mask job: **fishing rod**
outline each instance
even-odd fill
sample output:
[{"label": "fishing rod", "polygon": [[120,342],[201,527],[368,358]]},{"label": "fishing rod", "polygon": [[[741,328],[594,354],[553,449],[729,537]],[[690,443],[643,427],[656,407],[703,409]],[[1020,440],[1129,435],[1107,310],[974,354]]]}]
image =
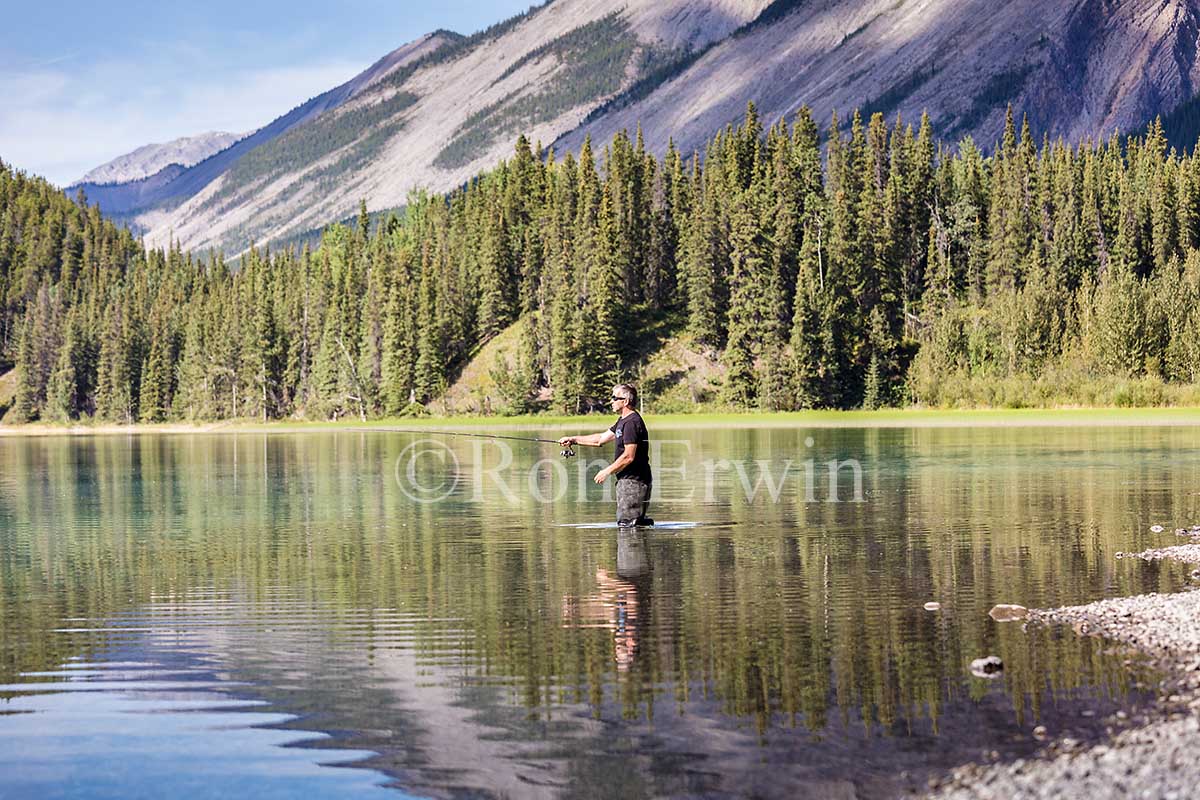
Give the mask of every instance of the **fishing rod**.
[{"label": "fishing rod", "polygon": [[[356,429],[377,432],[402,433],[453,436],[462,436],[474,438],[495,439],[530,442],[560,444],[560,440],[529,437],[523,437],[489,434],[423,429],[407,429],[387,427],[373,427]],[[559,453],[565,458],[577,456],[572,445],[566,445]]]}]

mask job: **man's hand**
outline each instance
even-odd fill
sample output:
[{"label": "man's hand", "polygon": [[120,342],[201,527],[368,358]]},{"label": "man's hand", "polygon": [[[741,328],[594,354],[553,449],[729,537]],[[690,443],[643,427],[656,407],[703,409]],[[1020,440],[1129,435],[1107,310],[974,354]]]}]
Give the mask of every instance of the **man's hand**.
[{"label": "man's hand", "polygon": [[569,437],[562,437],[559,441],[560,446],[567,447],[573,446],[577,444],[577,440],[575,438],[567,436]]},{"label": "man's hand", "polygon": [[610,473],[608,469],[604,469],[597,473],[593,481],[597,484],[603,484]]}]

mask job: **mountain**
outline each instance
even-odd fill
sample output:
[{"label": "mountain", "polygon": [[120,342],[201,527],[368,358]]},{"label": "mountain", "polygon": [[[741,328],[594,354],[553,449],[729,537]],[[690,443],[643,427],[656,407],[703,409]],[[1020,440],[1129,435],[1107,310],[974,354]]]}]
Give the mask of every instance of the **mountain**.
[{"label": "mountain", "polygon": [[91,201],[99,203],[104,212],[120,218],[129,218],[144,223],[161,217],[162,207],[172,201],[193,196],[248,154],[253,153],[289,131],[338,108],[396,70],[458,37],[454,34],[434,33],[391,52],[355,78],[308,101],[244,138],[187,169],[175,171],[168,165],[166,173],[160,172],[147,178],[132,192],[127,184],[78,183],[66,188],[69,195],[83,189]]},{"label": "mountain", "polygon": [[154,175],[170,165],[184,168],[189,167],[226,148],[241,138],[242,134],[213,131],[189,137],[178,138],[169,142],[144,145],[129,153],[120,156],[90,171],[77,181],[74,185],[118,183],[138,181]]},{"label": "mountain", "polygon": [[173,238],[188,247],[219,247],[236,252],[248,244],[285,238],[352,214],[362,198],[372,210],[402,206],[413,189],[440,191],[459,185],[508,154],[518,133],[562,151],[577,150],[587,134],[606,142],[614,131],[642,126],[648,148],[661,153],[670,138],[687,153],[742,114],[752,99],[766,124],[807,104],[822,121],[837,110],[844,120],[855,107],[914,119],[927,109],[936,127],[955,139],[969,134],[988,148],[998,139],[1008,103],[1028,117],[1035,130],[1075,140],[1139,128],[1155,116],[1189,105],[1200,77],[1195,55],[1200,28],[1200,0],[900,0],[555,0],[469,37],[439,31],[398,49],[354,80],[297,108],[251,136],[152,188],[123,196],[121,187],[84,188],[107,212],[128,214],[156,245]]}]

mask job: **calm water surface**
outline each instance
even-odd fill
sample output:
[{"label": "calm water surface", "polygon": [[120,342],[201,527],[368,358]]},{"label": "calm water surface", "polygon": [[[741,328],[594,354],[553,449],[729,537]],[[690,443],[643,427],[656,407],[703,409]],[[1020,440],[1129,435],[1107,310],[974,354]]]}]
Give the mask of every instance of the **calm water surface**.
[{"label": "calm water surface", "polygon": [[[1199,521],[1200,431],[1185,428],[807,430],[803,429],[667,430],[650,425],[662,441],[653,516],[671,524],[633,534],[609,526],[614,504],[587,479],[585,458],[562,461],[552,446],[360,432],[75,439],[0,439],[0,797],[407,796],[894,796],[968,760],[1023,758],[1039,746],[1030,733],[1040,723],[1056,735],[1100,736],[1105,714],[1152,698],[1130,656],[1103,641],[991,622],[986,613],[996,603],[1049,606],[1186,586],[1184,567],[1114,559],[1114,553],[1174,543],[1173,526]],[[853,502],[853,468],[838,472],[838,502],[830,502],[826,460],[855,458],[862,467],[862,502]],[[1001,655],[1007,667],[997,681],[970,676],[972,658]]]}]

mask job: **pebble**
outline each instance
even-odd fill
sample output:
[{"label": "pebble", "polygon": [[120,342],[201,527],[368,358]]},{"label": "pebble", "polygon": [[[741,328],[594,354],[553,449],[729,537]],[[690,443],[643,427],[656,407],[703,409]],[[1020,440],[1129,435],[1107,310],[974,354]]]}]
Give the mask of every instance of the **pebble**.
[{"label": "pebble", "polygon": [[1164,526],[1155,524],[1150,527],[1150,531],[1154,533],[1160,533],[1164,531]]},{"label": "pebble", "polygon": [[924,604],[923,608],[927,611],[938,611],[941,607],[940,603],[935,601],[931,601]]}]

